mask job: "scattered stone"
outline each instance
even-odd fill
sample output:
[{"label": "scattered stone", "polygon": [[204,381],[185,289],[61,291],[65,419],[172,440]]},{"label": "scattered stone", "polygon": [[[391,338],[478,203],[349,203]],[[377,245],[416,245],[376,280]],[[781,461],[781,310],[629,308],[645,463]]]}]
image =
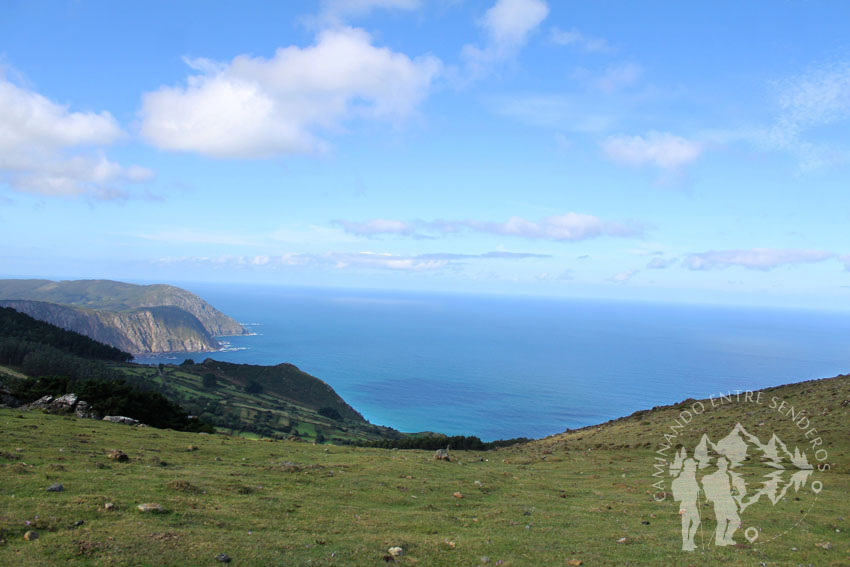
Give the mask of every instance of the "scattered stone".
[{"label": "scattered stone", "polygon": [[627,543],[628,539],[625,537],[623,537],[619,539],[618,538],[617,543],[618,543],[622,544]]},{"label": "scattered stone", "polygon": [[396,546],[388,549],[388,554],[393,557],[399,557],[403,555],[403,548]]},{"label": "scattered stone", "polygon": [[456,498],[460,499],[464,498],[463,494],[460,492],[454,492],[453,495]]},{"label": "scattered stone", "polygon": [[822,542],[820,543],[816,543],[815,545],[820,548],[827,550],[829,550],[833,549],[833,545],[829,542]]},{"label": "scattered stone", "polygon": [[101,419],[104,421],[129,425],[138,425],[140,422],[137,420],[128,417],[122,416],[106,416]]},{"label": "scattered stone", "polygon": [[435,452],[434,457],[435,460],[442,460],[450,462],[449,450],[449,446],[447,446],[446,449],[439,449]]},{"label": "scattered stone", "polygon": [[481,559],[481,563],[483,564],[487,564],[490,562],[490,558],[487,556],[482,556]]},{"label": "scattered stone", "polygon": [[36,531],[29,530],[31,531],[27,531],[24,535],[24,539],[27,541],[33,541],[37,539],[38,539],[39,535]]},{"label": "scattered stone", "polygon": [[575,566],[575,567],[583,565],[583,561],[579,559],[569,559],[566,564],[570,566]]},{"label": "scattered stone", "polygon": [[129,458],[123,451],[117,450],[112,450],[108,453],[107,457],[112,460],[120,462],[128,462]]},{"label": "scattered stone", "polygon": [[474,480],[474,485],[478,487],[482,487],[483,486],[481,481],[477,480],[475,482]]},{"label": "scattered stone", "polygon": [[160,504],[154,503],[142,503],[137,506],[137,509],[142,512],[160,513],[164,512],[164,508]]},{"label": "scattered stone", "polygon": [[198,447],[194,445],[190,445],[187,447],[187,451],[191,451],[190,452],[199,450],[198,449]]},{"label": "scattered stone", "polygon": [[64,491],[64,488],[62,484],[53,484],[46,489],[46,491],[51,492],[60,492]]},{"label": "scattered stone", "polygon": [[231,563],[231,559],[227,554],[221,553],[216,556],[216,560],[221,563]]},{"label": "scattered stone", "polygon": [[79,521],[75,521],[75,522],[73,525],[74,528],[77,528],[83,525],[84,525],[85,522],[82,520],[77,520]]},{"label": "scattered stone", "polygon": [[111,502],[108,502],[104,504],[104,509],[107,511],[112,511],[116,509],[116,508],[115,504]]}]

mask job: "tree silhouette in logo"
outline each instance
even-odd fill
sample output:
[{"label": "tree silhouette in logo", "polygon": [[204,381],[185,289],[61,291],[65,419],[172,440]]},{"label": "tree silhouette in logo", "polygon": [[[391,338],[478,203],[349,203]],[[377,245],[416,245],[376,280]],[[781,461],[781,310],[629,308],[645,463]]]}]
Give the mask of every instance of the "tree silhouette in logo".
[{"label": "tree silhouette in logo", "polygon": [[[699,502],[701,492],[707,502],[712,505],[716,521],[715,546],[735,545],[734,535],[741,525],[741,514],[765,495],[773,506],[782,499],[792,486],[796,492],[805,486],[813,470],[805,454],[795,447],[794,452],[790,452],[782,441],[774,434],[767,443],[763,443],[737,423],[728,436],[713,444],[707,435],[703,435],[698,445],[694,448],[692,457],[688,456],[687,450],[683,446],[670,465],[670,473],[674,478],[671,489],[675,500],[680,502],[680,514],[682,518],[682,550],[691,551],[697,549],[694,539],[701,522]],[[762,464],[771,470],[763,476],[762,483],[751,492],[743,476],[738,470],[749,456],[751,449],[754,456],[760,455]],[[715,468],[713,472],[706,471],[711,467]]]}]

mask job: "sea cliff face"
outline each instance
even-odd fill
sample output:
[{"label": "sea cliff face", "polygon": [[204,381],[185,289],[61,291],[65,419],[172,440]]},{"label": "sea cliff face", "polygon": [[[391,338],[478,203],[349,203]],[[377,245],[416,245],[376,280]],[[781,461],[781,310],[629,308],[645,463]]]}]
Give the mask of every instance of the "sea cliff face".
[{"label": "sea cliff face", "polygon": [[144,354],[174,352],[205,352],[217,350],[220,346],[195,316],[173,305],[142,308],[121,312],[88,309],[39,301],[19,300],[1,300],[0,306],[9,307],[43,321],[80,333],[96,340],[116,347],[133,354]]},{"label": "sea cliff face", "polygon": [[190,314],[201,324],[208,334],[215,336],[242,335],[249,333],[238,322],[218,310],[193,293],[177,287],[163,284],[147,285],[139,285],[108,280],[83,280],[65,281],[8,279],[0,281],[0,300],[24,300],[39,301],[67,305],[79,308],[102,310],[119,313],[144,308],[172,306]]}]

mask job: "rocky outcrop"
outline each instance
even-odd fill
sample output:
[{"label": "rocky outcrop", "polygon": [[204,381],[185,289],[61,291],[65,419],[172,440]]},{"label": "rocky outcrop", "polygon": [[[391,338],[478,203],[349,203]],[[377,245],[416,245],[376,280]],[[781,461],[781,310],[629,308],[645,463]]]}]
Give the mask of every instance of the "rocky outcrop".
[{"label": "rocky outcrop", "polygon": [[99,414],[86,402],[78,399],[77,395],[73,393],[69,393],[58,397],[47,395],[25,406],[21,409],[30,410],[38,409],[49,413],[65,415],[74,415],[79,418],[98,419],[100,418]]},{"label": "rocky outcrop", "polygon": [[208,352],[217,350],[221,346],[192,314],[173,306],[140,308],[129,311],[117,312],[83,308],[40,301],[26,300],[1,300],[0,306],[9,307],[32,317],[87,336],[95,340],[134,354],[143,354],[173,352]]}]

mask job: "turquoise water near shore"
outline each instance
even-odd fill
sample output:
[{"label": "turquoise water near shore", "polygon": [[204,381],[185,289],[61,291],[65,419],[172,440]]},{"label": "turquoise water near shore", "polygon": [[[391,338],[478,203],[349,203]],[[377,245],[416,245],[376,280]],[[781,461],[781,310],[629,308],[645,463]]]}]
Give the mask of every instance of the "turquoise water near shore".
[{"label": "turquoise water near shore", "polygon": [[231,346],[222,352],[139,358],[138,362],[180,362],[185,358],[212,358],[240,363],[271,365],[287,361],[324,380],[371,422],[407,431],[433,431],[480,436],[484,440],[522,436],[540,437],[622,416],[641,409],[738,389],[753,389],[850,372],[850,313],[626,302],[271,287],[181,284],[253,330],[257,335],[225,338]]}]

